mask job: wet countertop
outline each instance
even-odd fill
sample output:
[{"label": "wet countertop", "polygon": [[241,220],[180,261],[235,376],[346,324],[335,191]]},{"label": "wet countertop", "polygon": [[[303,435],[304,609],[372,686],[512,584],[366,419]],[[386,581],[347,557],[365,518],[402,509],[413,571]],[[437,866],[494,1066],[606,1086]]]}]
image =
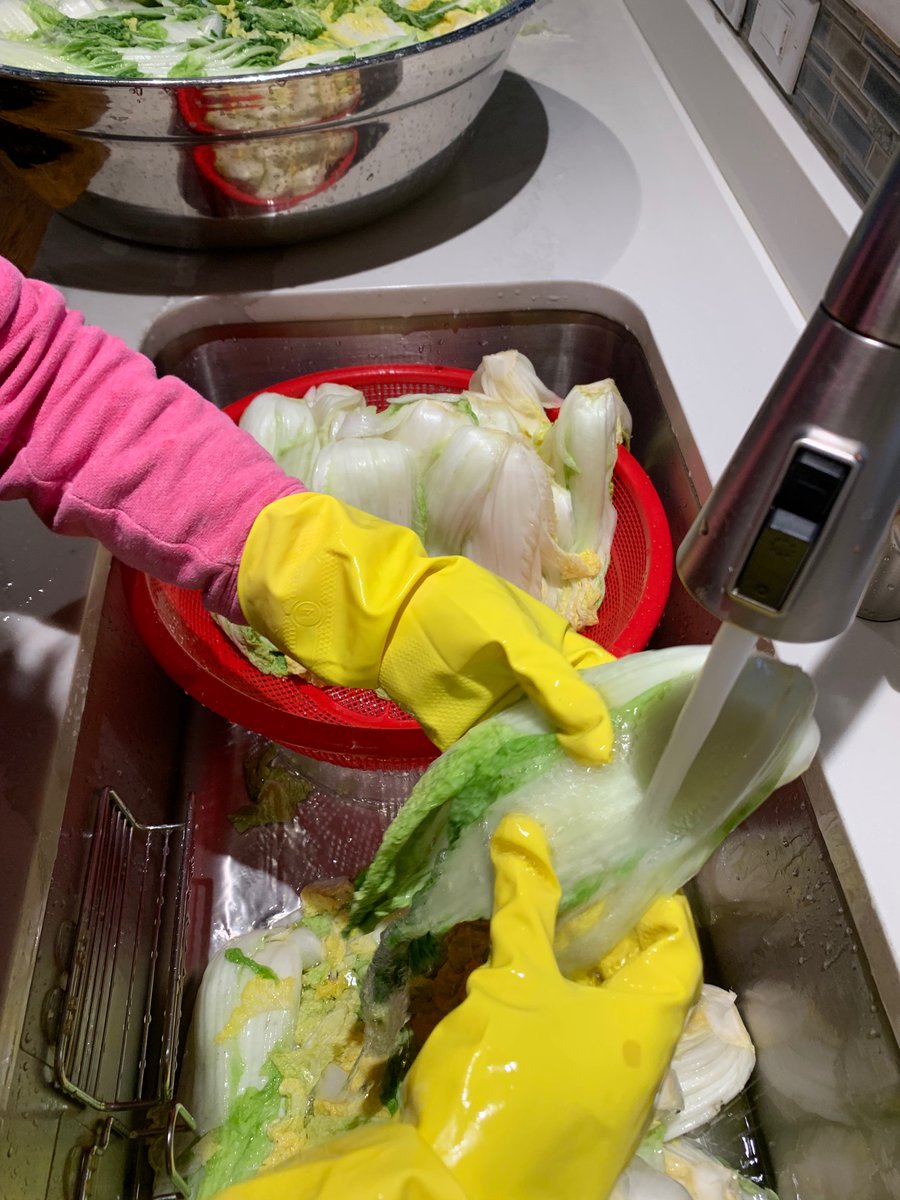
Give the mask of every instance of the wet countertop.
[{"label": "wet countertop", "polygon": [[[730,161],[727,172],[693,121],[683,73],[666,64],[667,50],[646,0],[551,0],[538,6],[513,51],[508,72],[473,143],[439,189],[400,212],[357,231],[307,247],[216,256],[139,248],[104,238],[54,218],[36,266],[88,319],[152,354],[178,333],[215,321],[339,317],[362,295],[368,309],[413,316],[435,289],[461,305],[472,284],[491,289],[499,306],[552,301],[554,292],[589,287],[611,316],[624,320],[650,343],[652,368],[673,407],[674,421],[690,429],[700,455],[693,464],[701,488],[720,472],[806,322],[809,294],[785,283],[785,248],[766,244],[764,223],[750,218]],[[893,742],[900,724],[900,624],[880,627],[857,622],[843,637],[825,646],[782,649],[784,658],[805,663],[819,684],[824,770],[842,824],[884,933],[900,957],[900,880],[891,849],[900,842],[900,810],[884,789],[893,772]],[[19,596],[22,611],[54,626],[63,610],[70,617],[97,561],[89,545],[73,550],[27,526],[51,588],[36,607]],[[722,71],[720,87],[741,89],[742,105],[755,89],[705,0],[667,0],[667,13],[684,10],[684,30],[696,23]],[[836,227],[850,230],[857,211],[807,147],[800,149],[831,198]],[[761,95],[757,108],[788,148],[800,137],[788,110]],[[837,257],[834,244],[821,246],[823,280]],[[772,178],[771,192],[776,198],[786,181]]]}]

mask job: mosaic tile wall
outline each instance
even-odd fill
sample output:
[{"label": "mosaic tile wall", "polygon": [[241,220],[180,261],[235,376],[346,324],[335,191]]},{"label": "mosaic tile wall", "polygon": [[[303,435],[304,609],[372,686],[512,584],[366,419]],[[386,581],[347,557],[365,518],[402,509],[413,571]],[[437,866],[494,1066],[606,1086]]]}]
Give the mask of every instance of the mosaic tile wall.
[{"label": "mosaic tile wall", "polygon": [[[779,90],[822,151],[830,159],[849,188],[862,201],[866,200],[894,154],[900,153],[900,50],[863,14],[845,0],[823,0],[794,93],[789,97]],[[758,0],[749,0],[740,32],[746,42]]]}]

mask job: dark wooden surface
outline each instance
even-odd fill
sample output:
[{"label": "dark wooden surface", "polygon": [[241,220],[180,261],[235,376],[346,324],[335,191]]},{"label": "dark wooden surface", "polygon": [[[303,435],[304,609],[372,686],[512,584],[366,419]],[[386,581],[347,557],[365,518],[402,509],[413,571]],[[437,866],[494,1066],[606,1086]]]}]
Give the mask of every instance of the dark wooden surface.
[{"label": "dark wooden surface", "polygon": [[4,166],[0,163],[0,253],[15,264],[21,270],[27,273],[33,265],[52,212],[50,206],[38,198],[15,179]]}]

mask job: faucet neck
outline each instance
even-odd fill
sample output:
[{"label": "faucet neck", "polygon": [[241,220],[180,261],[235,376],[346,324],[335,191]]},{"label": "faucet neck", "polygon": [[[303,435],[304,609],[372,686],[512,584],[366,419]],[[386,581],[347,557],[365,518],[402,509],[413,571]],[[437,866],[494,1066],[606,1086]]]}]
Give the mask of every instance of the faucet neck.
[{"label": "faucet neck", "polygon": [[840,260],[826,292],[823,305],[829,314],[848,329],[865,337],[900,348],[900,153],[898,153],[870,201]]}]

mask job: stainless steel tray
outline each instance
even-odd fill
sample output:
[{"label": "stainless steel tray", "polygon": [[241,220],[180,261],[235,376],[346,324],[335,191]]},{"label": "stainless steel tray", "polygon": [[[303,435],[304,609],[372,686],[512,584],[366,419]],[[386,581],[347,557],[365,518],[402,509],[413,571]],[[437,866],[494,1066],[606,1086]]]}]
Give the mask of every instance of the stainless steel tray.
[{"label": "stainless steel tray", "polygon": [[[82,894],[98,790],[112,784],[141,825],[190,824],[194,835],[182,972],[185,1012],[209,954],[222,940],[296,906],[302,884],[324,875],[351,874],[365,861],[412,779],[329,774],[308,763],[311,793],[295,822],[238,835],[226,816],[247,801],[241,768],[256,739],[189,701],[164,677],[135,639],[115,567],[102,597],[101,625],[60,843],[0,1136],[3,1197],[74,1196],[89,1183],[93,1197],[148,1196],[152,1179],[144,1139],[110,1128],[110,1116],[61,1093],[56,1083],[60,973],[69,966],[74,898]],[[896,1019],[897,968],[883,948],[818,770],[782,791],[732,835],[694,883],[691,898],[700,923],[709,978],[734,989],[760,1055],[745,1107],[736,1108],[723,1123],[717,1149],[765,1176],[784,1200],[883,1200],[900,1196],[900,1057],[889,1017]],[[307,370],[354,363],[414,360],[473,366],[487,349],[520,348],[555,389],[613,374],[634,413],[635,451],[662,495],[676,542],[683,536],[709,485],[649,334],[602,315],[604,297],[558,286],[542,306],[540,287],[524,289],[536,309],[491,311],[488,297],[474,289],[467,305],[429,306],[431,315],[403,320],[376,316],[369,296],[352,319],[232,325],[205,324],[198,305],[195,326],[172,337],[160,329],[152,340],[159,368],[183,376],[221,406],[251,390]],[[714,625],[676,583],[654,645],[709,641]],[[171,1000],[159,995],[153,1014],[171,1011]],[[189,793],[195,795],[193,819],[185,807]]]}]

